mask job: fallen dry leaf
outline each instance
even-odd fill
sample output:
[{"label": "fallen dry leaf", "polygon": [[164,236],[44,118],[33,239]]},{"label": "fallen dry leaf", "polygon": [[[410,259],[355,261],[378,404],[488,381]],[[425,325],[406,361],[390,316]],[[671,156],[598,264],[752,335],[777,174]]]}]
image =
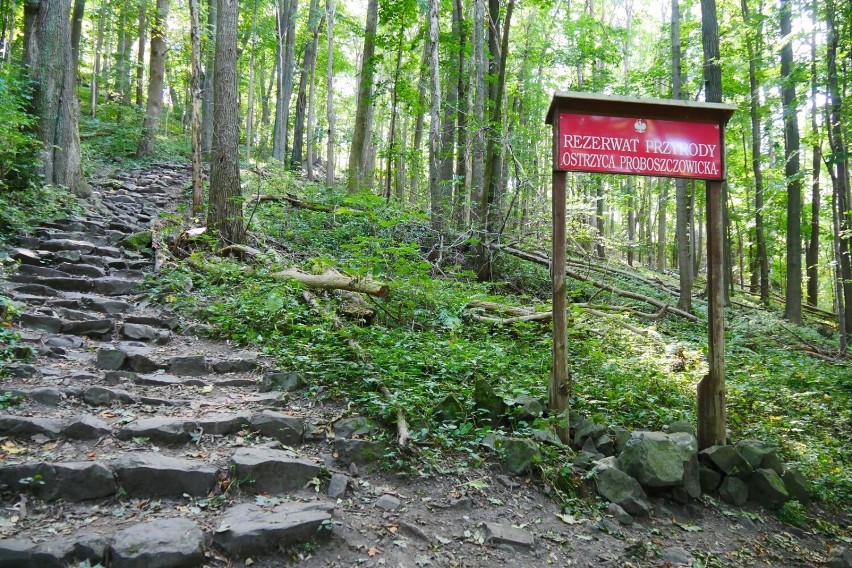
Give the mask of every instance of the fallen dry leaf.
[{"label": "fallen dry leaf", "polygon": [[370,547],[367,552],[368,556],[371,557],[372,557],[379,553],[379,550],[375,547]]}]

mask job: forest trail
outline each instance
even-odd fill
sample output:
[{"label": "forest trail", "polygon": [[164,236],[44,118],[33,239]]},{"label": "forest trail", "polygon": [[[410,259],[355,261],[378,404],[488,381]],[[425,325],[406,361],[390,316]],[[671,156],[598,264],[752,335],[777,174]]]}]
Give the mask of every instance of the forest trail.
[{"label": "forest trail", "polygon": [[435,477],[402,477],[380,470],[387,448],[372,437],[381,427],[352,413],[345,401],[317,402],[296,374],[276,367],[271,358],[204,337],[204,323],[184,321],[146,300],[142,282],[154,268],[150,247],[134,252],[134,240],[164,211],[173,210],[190,177],[187,166],[164,163],[96,183],[95,192],[103,206],[85,215],[43,225],[32,237],[23,237],[10,255],[21,266],[1,284],[21,315],[16,330],[36,354],[30,362],[12,364],[3,389],[16,399],[0,412],[0,485],[3,511],[0,515],[0,567],[102,565],[114,567],[227,566],[562,566],[803,566],[825,563],[829,544],[815,532],[782,525],[753,505],[736,509],[723,508],[709,499],[682,505],[661,497],[650,498],[651,517],[617,520],[588,508],[589,515],[567,516],[534,478],[510,476],[493,460],[482,468]]}]

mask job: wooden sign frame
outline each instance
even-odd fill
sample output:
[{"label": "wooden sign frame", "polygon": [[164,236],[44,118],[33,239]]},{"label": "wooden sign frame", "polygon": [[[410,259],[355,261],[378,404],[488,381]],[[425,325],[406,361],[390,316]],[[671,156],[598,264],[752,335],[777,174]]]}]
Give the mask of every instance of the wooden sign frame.
[{"label": "wooden sign frame", "polygon": [[[595,117],[615,117],[637,119],[637,131],[644,131],[644,124],[653,120],[719,126],[719,154],[721,171],[712,176],[678,175],[670,171],[662,174],[668,177],[698,178],[706,180],[706,197],[708,288],[708,354],[709,372],[700,382],[697,389],[698,444],[700,449],[726,443],[726,429],[724,333],[723,222],[722,185],[725,180],[725,127],[736,108],[732,105],[675,100],[627,97],[561,91],[554,93],[545,122],[552,127],[553,152],[552,197],[552,263],[551,270],[553,294],[553,364],[548,389],[550,411],[561,418],[556,431],[562,441],[569,442],[569,420],[571,381],[567,355],[566,249],[566,171],[590,171],[568,167],[564,159],[560,164],[560,116],[565,113]],[[646,172],[627,172],[622,170],[593,170],[616,175],[650,175]]]}]

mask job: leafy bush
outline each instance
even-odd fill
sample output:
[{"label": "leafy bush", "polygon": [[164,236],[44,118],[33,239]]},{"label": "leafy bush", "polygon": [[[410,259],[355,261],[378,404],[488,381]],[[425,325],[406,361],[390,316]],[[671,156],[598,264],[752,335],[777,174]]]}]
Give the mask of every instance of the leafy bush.
[{"label": "leafy bush", "polygon": [[11,188],[21,188],[31,181],[34,175],[39,143],[30,130],[35,122],[35,118],[26,112],[30,99],[30,83],[19,66],[5,65],[0,68],[0,141],[0,189]]}]

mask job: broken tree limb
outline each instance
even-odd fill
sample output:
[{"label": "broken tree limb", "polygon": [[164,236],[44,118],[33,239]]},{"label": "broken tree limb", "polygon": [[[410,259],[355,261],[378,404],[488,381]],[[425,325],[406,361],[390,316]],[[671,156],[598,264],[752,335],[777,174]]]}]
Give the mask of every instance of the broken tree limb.
[{"label": "broken tree limb", "polygon": [[388,285],[368,279],[348,276],[333,272],[317,275],[308,274],[294,269],[287,269],[272,274],[273,277],[293,279],[311,288],[345,290],[367,294],[381,298],[385,298],[389,295],[390,289]]},{"label": "broken tree limb", "polygon": [[[647,303],[659,309],[669,305],[665,302],[633,292],[623,290],[611,285],[597,281],[570,268],[566,268],[566,275],[576,280],[584,281],[598,288],[615,294],[623,297]],[[525,260],[550,268],[550,259],[534,254],[510,247],[502,246],[497,246],[496,248],[520,259]],[[698,323],[700,319],[692,314],[677,308],[668,307],[667,311],[679,316],[690,321]]]},{"label": "broken tree limb", "polygon": [[[522,322],[537,321],[546,321],[552,319],[552,311],[538,312],[530,309],[504,305],[492,302],[478,301],[472,301],[467,306],[468,308],[481,309],[492,312],[509,314],[513,317],[499,317],[477,314],[471,314],[471,320],[502,325]],[[660,320],[665,314],[669,306],[663,306],[658,313],[644,313],[628,307],[582,303],[574,303],[569,306],[597,315],[601,312],[618,312],[625,313],[651,320]]]},{"label": "broken tree limb", "polygon": [[263,194],[254,199],[259,203],[266,202],[283,202],[288,203],[291,207],[296,208],[324,212],[333,212],[334,208],[329,205],[303,201],[296,196],[288,193],[289,194],[277,195]]}]

